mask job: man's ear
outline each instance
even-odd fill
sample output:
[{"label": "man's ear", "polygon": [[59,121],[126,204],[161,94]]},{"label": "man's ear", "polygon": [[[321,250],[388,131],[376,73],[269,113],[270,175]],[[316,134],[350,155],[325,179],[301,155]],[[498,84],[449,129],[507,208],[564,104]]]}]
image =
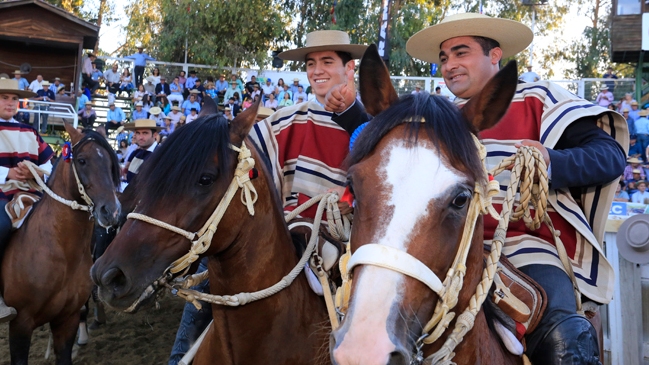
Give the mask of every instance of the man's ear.
[{"label": "man's ear", "polygon": [[494,65],[498,64],[501,61],[502,57],[502,49],[499,47],[495,47],[491,49],[490,52],[491,63]]}]

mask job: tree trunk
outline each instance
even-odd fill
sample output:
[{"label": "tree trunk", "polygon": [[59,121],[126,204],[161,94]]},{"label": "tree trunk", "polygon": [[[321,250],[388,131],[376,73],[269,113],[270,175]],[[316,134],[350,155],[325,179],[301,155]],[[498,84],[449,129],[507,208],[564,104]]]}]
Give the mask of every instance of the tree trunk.
[{"label": "tree trunk", "polygon": [[[101,30],[102,21],[106,7],[106,0],[100,0],[98,12],[97,23],[98,28],[99,26],[99,31],[102,31]],[[94,47],[94,53],[96,54],[98,50],[99,41],[100,39],[99,32],[98,33],[98,37]]]}]

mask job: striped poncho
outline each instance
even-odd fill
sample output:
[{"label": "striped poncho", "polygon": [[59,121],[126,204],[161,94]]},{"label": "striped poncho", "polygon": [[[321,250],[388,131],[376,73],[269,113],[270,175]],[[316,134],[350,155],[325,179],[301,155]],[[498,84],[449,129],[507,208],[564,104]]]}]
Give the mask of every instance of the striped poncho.
[{"label": "striped poncho", "polygon": [[[290,211],[312,197],[332,189],[341,190],[345,187],[346,172],[340,167],[349,150],[349,133],[332,120],[333,114],[327,111],[314,100],[281,109],[264,120],[257,123],[249,135],[270,159],[274,181],[281,195],[285,211]],[[312,219],[315,215],[316,205],[301,214]]]},{"label": "striped poncho", "polygon": [[[549,82],[520,83],[510,107],[498,125],[491,129],[481,132],[480,136],[488,151],[487,160],[488,169],[494,167],[505,157],[516,152],[515,143],[523,139],[539,140],[545,147],[552,149],[558,142],[566,127],[580,118],[590,117],[597,121],[599,127],[614,138],[622,146],[628,146],[629,136],[626,123],[622,116],[584,100]],[[614,282],[614,271],[604,255],[601,246],[606,220],[618,180],[584,189],[578,204],[567,188],[550,190],[548,211],[556,229],[561,232],[561,239],[566,247],[581,292],[591,299],[601,303],[608,303],[612,299]],[[544,226],[538,231],[529,231],[522,222],[510,223],[503,252],[517,268],[532,264],[547,264],[562,268],[550,231]],[[511,174],[506,171],[496,177],[501,186],[501,193],[493,199],[494,206],[500,212]],[[490,243],[497,222],[486,215],[485,220],[485,243]],[[457,104],[463,104],[466,100],[457,100]],[[583,166],[584,172],[590,166]]]}]

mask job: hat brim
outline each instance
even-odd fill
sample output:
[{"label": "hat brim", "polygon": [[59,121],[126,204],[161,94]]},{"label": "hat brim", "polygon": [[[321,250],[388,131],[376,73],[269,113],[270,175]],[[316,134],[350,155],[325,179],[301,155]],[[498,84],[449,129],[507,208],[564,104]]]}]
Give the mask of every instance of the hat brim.
[{"label": "hat brim", "polygon": [[146,129],[151,130],[160,131],[164,128],[158,126],[154,127],[136,127],[134,123],[126,123],[124,126],[124,130],[129,130]]},{"label": "hat brim", "polygon": [[37,96],[37,94],[30,91],[25,90],[7,89],[0,89],[0,94],[12,94],[16,95],[21,98],[29,98]]},{"label": "hat brim", "polygon": [[353,59],[361,59],[368,46],[364,45],[346,44],[335,44],[333,45],[324,45],[299,48],[285,51],[279,54],[278,57],[287,61],[300,61],[305,62],[308,54],[313,52],[330,51],[338,51],[350,53]]},{"label": "hat brim", "polygon": [[487,17],[477,17],[475,18],[465,18],[447,22],[443,22],[424,29],[413,35],[406,43],[406,51],[412,57],[429,63],[439,63],[439,56],[441,49],[441,44],[447,40],[458,37],[471,36],[478,36],[492,39],[498,42],[502,51],[502,58],[510,57],[520,52],[529,46],[533,39],[533,34],[530,28],[523,24],[512,20]]},{"label": "hat brim", "polygon": [[[627,218],[624,223],[622,223],[616,235],[616,245],[618,248],[620,255],[630,262],[641,264],[649,263],[649,243],[645,243],[643,246],[639,247],[632,245],[630,241],[634,240],[634,238],[630,231],[634,229],[640,232],[645,232],[649,227],[649,220],[647,214],[640,214]],[[636,235],[635,239],[637,239],[637,231]]]}]

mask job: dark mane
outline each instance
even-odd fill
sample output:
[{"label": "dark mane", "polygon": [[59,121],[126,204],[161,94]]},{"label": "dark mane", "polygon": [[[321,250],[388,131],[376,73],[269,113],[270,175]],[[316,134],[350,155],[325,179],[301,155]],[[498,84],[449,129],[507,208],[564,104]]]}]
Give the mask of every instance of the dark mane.
[{"label": "dark mane", "polygon": [[109,144],[105,137],[99,133],[93,130],[89,129],[84,129],[82,132],[84,135],[74,148],[77,149],[88,142],[93,141],[97,143],[101,147],[107,151],[110,157],[111,163],[111,170],[112,180],[115,187],[118,187],[120,184],[120,167],[118,159],[116,154],[114,150]]},{"label": "dark mane", "polygon": [[222,173],[230,170],[233,159],[221,157],[234,153],[228,148],[230,144],[228,122],[221,114],[212,114],[199,118],[175,131],[151,155],[142,166],[137,179],[138,190],[145,189],[147,194],[140,194],[143,205],[147,205],[163,197],[168,198],[180,195],[195,188],[204,168],[218,154],[218,172]]},{"label": "dark mane", "polygon": [[469,174],[477,181],[484,179],[481,175],[482,168],[472,136],[473,126],[463,117],[458,108],[445,98],[424,93],[402,96],[398,102],[375,117],[360,134],[345,162],[346,167],[356,164],[368,155],[382,138],[396,126],[404,124],[404,120],[423,117],[426,123],[406,123],[406,140],[412,144],[416,143],[420,125],[424,126],[429,137],[436,147],[444,149],[451,164],[456,168]]}]

